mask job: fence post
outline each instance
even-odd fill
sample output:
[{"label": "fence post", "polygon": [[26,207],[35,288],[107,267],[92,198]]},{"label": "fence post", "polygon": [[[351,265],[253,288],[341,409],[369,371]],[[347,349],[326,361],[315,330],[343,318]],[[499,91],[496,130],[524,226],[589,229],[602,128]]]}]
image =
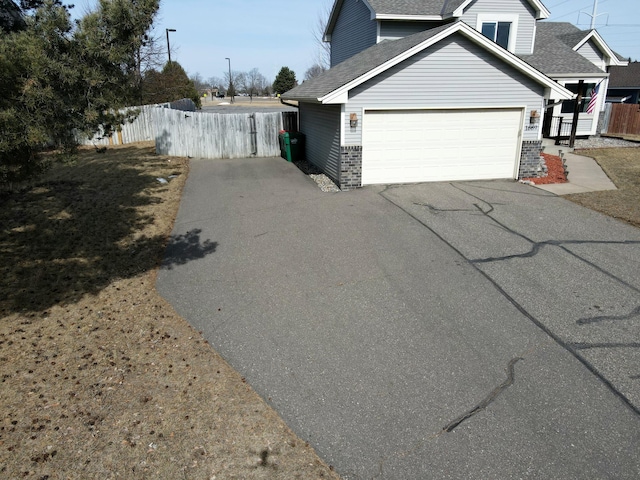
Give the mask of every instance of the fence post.
[{"label": "fence post", "polygon": [[562,132],[563,123],[564,117],[556,117],[559,118],[558,124],[558,128],[555,143],[555,145],[560,145],[560,139]]}]

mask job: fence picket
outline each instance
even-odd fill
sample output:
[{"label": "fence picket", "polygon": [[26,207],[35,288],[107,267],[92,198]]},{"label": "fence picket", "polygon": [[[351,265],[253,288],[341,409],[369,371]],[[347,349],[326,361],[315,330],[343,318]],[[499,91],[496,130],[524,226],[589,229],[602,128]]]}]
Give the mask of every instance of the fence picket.
[{"label": "fence picket", "polygon": [[[242,158],[252,156],[267,157],[278,156],[280,152],[278,134],[283,128],[283,117],[281,112],[269,113],[220,114],[177,110],[168,108],[169,104],[135,107],[141,111],[135,121],[123,125],[121,134],[105,137],[99,133],[91,139],[77,137],[79,143],[86,145],[113,145],[155,140],[157,153],[172,156],[184,156],[213,159],[224,158]],[[287,123],[298,122],[290,114],[287,118]]]},{"label": "fence picket", "polygon": [[607,131],[608,134],[629,134],[640,135],[640,106],[632,104],[612,104],[611,114]]},{"label": "fence picket", "polygon": [[[156,150],[159,154],[175,156],[185,156],[203,158],[240,158],[252,156],[268,157],[279,155],[279,146],[278,133],[282,128],[282,117],[280,113],[224,114],[193,112],[186,113],[168,109],[155,109],[152,114],[156,128]],[[255,120],[255,147],[252,138],[252,115]]]}]

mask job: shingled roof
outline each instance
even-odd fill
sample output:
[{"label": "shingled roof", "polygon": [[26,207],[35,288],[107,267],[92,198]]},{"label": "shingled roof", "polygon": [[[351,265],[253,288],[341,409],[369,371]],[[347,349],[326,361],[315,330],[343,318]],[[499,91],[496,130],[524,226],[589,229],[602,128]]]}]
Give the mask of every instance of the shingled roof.
[{"label": "shingled roof", "polygon": [[416,46],[448,28],[450,24],[439,27],[422,32],[397,40],[385,40],[353,56],[310,80],[305,82],[284,94],[284,98],[316,100],[358,78],[403,53],[411,48]]},{"label": "shingled roof", "polygon": [[[470,5],[472,0],[366,0],[366,3],[373,12],[374,16],[378,18],[383,17],[390,19],[396,18],[405,20],[409,17],[438,17],[441,19],[451,18],[456,11],[462,6],[466,4]],[[339,12],[345,0],[335,0],[333,7],[327,26],[326,34],[330,35],[336,23]],[[533,7],[539,11],[537,19],[548,18],[549,12],[540,0],[527,0]]]},{"label": "shingled roof", "polygon": [[540,83],[554,90],[561,97],[571,98],[571,93],[541,72],[502,48],[462,21],[458,21],[428,30],[397,40],[385,40],[351,57],[312,79],[305,82],[282,95],[283,98],[310,102],[341,103],[335,99],[347,90],[367,80],[414,54],[420,51],[421,45],[425,48],[453,34],[461,34],[499,56],[507,63]]},{"label": "shingled roof", "polygon": [[640,89],[640,62],[631,62],[627,67],[614,66],[610,68],[610,75],[609,88],[625,88]]},{"label": "shingled roof", "polygon": [[521,58],[535,68],[548,75],[569,74],[605,74],[602,70],[573,49],[579,42],[591,32],[581,30],[569,23],[559,22],[538,22],[537,27],[534,54],[530,55],[520,55]]},{"label": "shingled roof", "polygon": [[368,3],[377,14],[386,15],[442,15],[446,3],[454,3],[461,4],[465,0],[452,0],[448,2],[445,0],[368,0]]}]

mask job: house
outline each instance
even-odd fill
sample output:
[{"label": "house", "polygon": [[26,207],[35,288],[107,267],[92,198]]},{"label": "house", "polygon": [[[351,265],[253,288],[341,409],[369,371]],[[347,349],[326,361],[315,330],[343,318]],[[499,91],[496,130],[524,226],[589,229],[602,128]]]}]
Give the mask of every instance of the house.
[{"label": "house", "polygon": [[[584,31],[569,23],[541,22],[537,26],[536,36],[533,55],[520,55],[525,61],[562,85],[573,93],[577,95],[580,80],[584,81],[583,90],[583,100],[579,108],[577,136],[585,137],[596,134],[600,114],[603,109],[609,82],[607,71],[614,66],[627,64],[610,49],[596,30]],[[575,100],[571,99],[555,105],[547,110],[542,132],[544,136],[553,136],[555,128],[554,118],[564,117],[566,123],[570,124],[574,114]],[[596,101],[591,110],[589,107],[592,96],[597,87]]]},{"label": "house", "polygon": [[616,103],[623,103],[636,104],[640,103],[640,62],[632,62],[625,66],[617,66],[611,67],[610,72],[609,87],[607,91],[607,102]]},{"label": "house", "polygon": [[[564,23],[561,28],[551,28],[542,21],[551,14],[539,0],[336,0],[328,22],[325,38],[331,45],[331,69],[285,93],[282,98],[300,101],[300,130],[307,135],[306,156],[344,189],[374,184],[526,177],[539,175],[541,168],[542,129],[545,115],[558,115],[568,109],[580,80],[590,88],[607,79],[606,68],[621,62],[596,32],[573,31]],[[580,135],[593,134],[602,102],[601,94],[594,112],[581,114]]]}]

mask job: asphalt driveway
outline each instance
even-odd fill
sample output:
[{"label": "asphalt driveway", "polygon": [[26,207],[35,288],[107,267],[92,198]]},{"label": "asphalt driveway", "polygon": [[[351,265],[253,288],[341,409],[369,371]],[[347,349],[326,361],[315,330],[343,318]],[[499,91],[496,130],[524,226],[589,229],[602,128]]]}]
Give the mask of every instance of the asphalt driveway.
[{"label": "asphalt driveway", "polygon": [[[158,289],[209,341],[319,454],[346,479],[501,478],[638,478],[640,469],[640,231],[535,188],[511,182],[474,182],[367,188],[334,194],[322,193],[311,180],[281,158],[212,161],[194,160],[173,235],[194,240],[187,250],[168,249],[169,265],[158,274]],[[215,252],[205,256],[201,243],[216,242]]]}]

